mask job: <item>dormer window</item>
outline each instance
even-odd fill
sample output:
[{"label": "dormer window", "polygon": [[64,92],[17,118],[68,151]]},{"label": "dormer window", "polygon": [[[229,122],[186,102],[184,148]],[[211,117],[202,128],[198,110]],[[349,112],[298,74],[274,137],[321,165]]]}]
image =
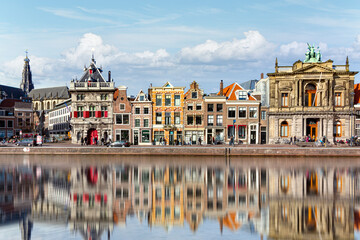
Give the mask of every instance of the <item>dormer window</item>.
[{"label": "dormer window", "polygon": [[247,98],[248,96],[246,91],[239,91],[239,100],[247,100]]},{"label": "dormer window", "polygon": [[197,93],[198,92],[192,92],[192,99],[197,99],[197,95],[198,97]]},{"label": "dormer window", "polygon": [[142,94],[139,99],[140,101],[144,101],[145,99],[145,98]]}]

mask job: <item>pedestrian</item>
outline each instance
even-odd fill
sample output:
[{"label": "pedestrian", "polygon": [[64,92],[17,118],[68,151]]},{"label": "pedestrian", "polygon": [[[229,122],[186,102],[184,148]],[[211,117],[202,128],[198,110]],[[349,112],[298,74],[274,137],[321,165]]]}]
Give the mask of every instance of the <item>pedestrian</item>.
[{"label": "pedestrian", "polygon": [[290,145],[294,144],[293,143],[293,139],[294,138],[290,137]]},{"label": "pedestrian", "polygon": [[213,135],[212,140],[213,145],[217,144],[215,142],[215,137]]},{"label": "pedestrian", "polygon": [[88,140],[86,136],[84,139],[84,145],[88,145]]},{"label": "pedestrian", "polygon": [[200,146],[202,141],[201,138],[200,136],[198,140],[199,144]]},{"label": "pedestrian", "polygon": [[161,136],[160,138],[159,142],[160,140],[160,145],[164,144],[163,143],[163,138]]},{"label": "pedestrian", "polygon": [[234,140],[233,136],[231,136],[229,145],[232,146],[230,145],[234,146]]},{"label": "pedestrian", "polygon": [[294,136],[294,144],[296,144],[297,138],[296,140],[296,136]]},{"label": "pedestrian", "polygon": [[84,139],[85,138],[81,137],[81,144],[83,147],[84,143]]}]

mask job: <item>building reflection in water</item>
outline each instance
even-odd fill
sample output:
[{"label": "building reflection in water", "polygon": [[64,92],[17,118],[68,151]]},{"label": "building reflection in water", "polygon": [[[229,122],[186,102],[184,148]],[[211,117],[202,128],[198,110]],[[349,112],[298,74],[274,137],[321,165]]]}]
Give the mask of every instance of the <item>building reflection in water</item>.
[{"label": "building reflection in water", "polygon": [[196,232],[206,219],[218,223],[219,231],[243,231],[274,239],[311,239],[315,238],[328,239],[354,239],[354,232],[360,229],[360,172],[356,170],[327,168],[304,169],[291,169],[248,167],[211,166],[133,165],[120,164],[118,165],[52,168],[44,166],[18,167],[2,167],[0,171],[0,219],[2,224],[19,222],[22,239],[30,239],[33,227],[42,222],[61,225],[86,239],[111,238],[114,227],[125,226],[127,216],[136,216],[140,222],[146,222],[150,228],[163,228],[167,230],[188,225],[191,231]]}]

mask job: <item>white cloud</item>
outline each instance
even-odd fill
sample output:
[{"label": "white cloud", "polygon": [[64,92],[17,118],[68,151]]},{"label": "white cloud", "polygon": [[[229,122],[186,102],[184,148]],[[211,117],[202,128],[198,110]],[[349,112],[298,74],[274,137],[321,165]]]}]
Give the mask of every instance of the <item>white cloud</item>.
[{"label": "white cloud", "polygon": [[269,52],[273,51],[275,49],[275,45],[269,42],[257,31],[249,31],[244,33],[245,38],[239,40],[234,38],[232,41],[221,42],[219,43],[212,40],[208,40],[204,43],[198,45],[194,47],[189,47],[183,48],[180,52],[180,56],[182,61],[192,63],[196,62],[207,63],[222,61],[238,60],[247,61],[251,61],[257,59],[266,58]]}]

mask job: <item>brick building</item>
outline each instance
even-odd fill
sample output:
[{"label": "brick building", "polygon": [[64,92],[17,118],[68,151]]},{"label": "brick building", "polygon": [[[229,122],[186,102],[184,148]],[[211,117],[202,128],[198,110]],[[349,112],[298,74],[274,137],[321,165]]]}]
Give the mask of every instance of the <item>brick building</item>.
[{"label": "brick building", "polygon": [[127,87],[123,86],[119,86],[116,90],[114,94],[113,108],[114,112],[114,120],[113,130],[114,140],[117,141],[125,141],[133,143],[132,140],[132,124],[131,117],[132,119],[131,110],[131,106],[130,99],[128,99],[127,94]]},{"label": "brick building", "polygon": [[188,144],[195,144],[199,143],[199,139],[201,139],[201,142],[204,142],[205,136],[204,138],[205,126],[205,110],[204,112],[205,105],[203,97],[203,90],[199,88],[198,82],[193,81],[190,85],[190,89],[185,93],[184,98],[184,121],[185,143]]}]

